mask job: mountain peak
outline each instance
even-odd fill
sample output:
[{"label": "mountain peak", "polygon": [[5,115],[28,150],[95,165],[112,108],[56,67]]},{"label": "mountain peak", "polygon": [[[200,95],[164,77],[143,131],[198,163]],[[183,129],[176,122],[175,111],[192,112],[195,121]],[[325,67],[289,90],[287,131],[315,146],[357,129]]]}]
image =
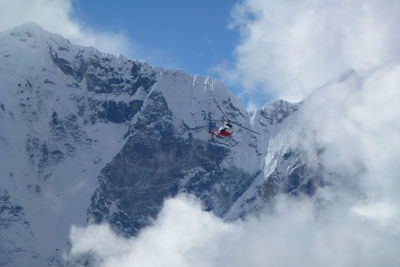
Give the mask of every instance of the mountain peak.
[{"label": "mountain peak", "polygon": [[4,33],[9,34],[13,36],[23,37],[27,38],[34,37],[37,39],[40,39],[45,38],[53,34],[47,31],[38,24],[34,22],[30,21],[27,21],[17,26],[10,28],[9,29],[4,31]]},{"label": "mountain peak", "polygon": [[[65,38],[57,33],[53,33],[48,31],[38,24],[32,21],[28,21],[16,26],[8,29],[0,33],[3,36],[11,36],[15,38],[10,38],[18,41],[31,45],[37,45],[46,43],[50,39],[55,40],[61,43],[70,42]],[[4,38],[7,39],[9,38]]]},{"label": "mountain peak", "polygon": [[33,32],[31,33],[38,32],[43,32],[45,31],[40,25],[35,22],[31,21],[27,21],[19,25],[12,28],[11,29],[12,31],[17,32]]}]

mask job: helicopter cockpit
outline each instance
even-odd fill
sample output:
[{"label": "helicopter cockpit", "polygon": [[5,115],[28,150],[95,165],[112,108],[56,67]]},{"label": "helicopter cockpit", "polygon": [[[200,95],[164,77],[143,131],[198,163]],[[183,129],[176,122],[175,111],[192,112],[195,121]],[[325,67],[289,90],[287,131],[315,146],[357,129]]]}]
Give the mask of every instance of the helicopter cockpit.
[{"label": "helicopter cockpit", "polygon": [[219,129],[226,132],[230,134],[234,131],[233,130],[232,124],[231,124],[228,122],[227,122]]}]

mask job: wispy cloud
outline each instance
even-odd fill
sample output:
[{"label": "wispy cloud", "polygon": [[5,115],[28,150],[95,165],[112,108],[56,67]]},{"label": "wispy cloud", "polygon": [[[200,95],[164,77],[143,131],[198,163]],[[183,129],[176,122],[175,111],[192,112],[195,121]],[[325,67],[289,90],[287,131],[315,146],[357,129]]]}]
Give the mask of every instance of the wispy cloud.
[{"label": "wispy cloud", "polygon": [[309,95],[314,89],[323,85],[327,82],[335,79],[342,73],[350,69],[358,71],[364,71],[374,67],[400,58],[400,38],[396,33],[400,23],[400,2],[393,0],[384,1],[374,0],[357,0],[353,1],[343,0],[313,0],[309,1],[271,0],[243,0],[235,8],[232,13],[232,27],[240,32],[241,39],[235,50],[235,65],[229,69],[225,67],[219,70],[223,78],[242,84],[248,94],[258,90],[263,90],[274,94],[276,98],[282,98],[292,101],[298,101]]},{"label": "wispy cloud", "polygon": [[79,21],[72,17],[73,11],[73,0],[15,0],[11,1],[5,0],[0,0],[0,30],[4,30],[13,27],[17,26],[25,22],[30,21],[36,22],[48,31],[60,34],[69,39],[74,43],[86,46],[93,46],[104,52],[115,54],[134,55],[136,49],[134,43],[127,36],[122,33],[104,32],[98,31],[84,25]]}]

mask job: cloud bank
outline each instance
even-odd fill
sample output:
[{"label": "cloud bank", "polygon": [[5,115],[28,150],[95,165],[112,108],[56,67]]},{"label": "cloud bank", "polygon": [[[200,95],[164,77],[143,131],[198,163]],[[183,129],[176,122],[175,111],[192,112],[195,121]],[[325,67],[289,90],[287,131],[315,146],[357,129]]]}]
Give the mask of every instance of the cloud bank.
[{"label": "cloud bank", "polygon": [[400,2],[393,0],[382,1],[378,0],[302,0],[298,1],[286,0],[244,0],[239,3],[232,12],[232,27],[240,31],[241,38],[240,43],[235,50],[236,63],[233,69],[225,68],[220,74],[227,79],[242,84],[246,93],[253,96],[261,90],[275,98],[283,98],[290,101],[299,101],[308,96],[314,89],[334,80],[343,73],[351,69],[362,72],[383,64],[399,60],[400,52],[398,48],[400,44],[400,36],[396,33],[400,23]]},{"label": "cloud bank", "polygon": [[[153,226],[143,230],[137,238],[125,239],[116,235],[105,225],[93,225],[86,228],[73,227],[71,232],[72,250],[70,257],[90,252],[96,260],[96,265],[102,267],[118,266],[123,267],[142,267],[159,266],[193,267],[230,266],[234,267],[251,266],[396,266],[400,263],[397,253],[400,243],[392,234],[373,222],[367,222],[355,212],[345,212],[340,208],[341,203],[331,204],[329,213],[319,212],[311,200],[295,201],[281,197],[273,214],[265,214],[258,219],[252,218],[244,222],[226,223],[210,213],[202,211],[200,204],[188,196],[181,195],[175,198],[167,200],[162,211]],[[319,218],[315,216],[318,212]]]},{"label": "cloud bank", "polygon": [[73,18],[73,0],[0,0],[0,31],[17,26],[28,21],[33,21],[40,25],[45,29],[51,32],[57,33],[69,39],[74,43],[85,46],[93,46],[104,52],[115,54],[119,54],[132,55],[134,48],[128,38],[121,33],[99,32],[84,26],[81,22]]}]

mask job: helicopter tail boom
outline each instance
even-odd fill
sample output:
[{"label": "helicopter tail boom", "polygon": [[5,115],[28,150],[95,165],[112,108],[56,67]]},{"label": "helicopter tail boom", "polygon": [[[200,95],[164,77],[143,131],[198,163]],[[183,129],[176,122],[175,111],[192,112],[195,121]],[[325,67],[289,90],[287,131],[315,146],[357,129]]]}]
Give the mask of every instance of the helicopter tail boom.
[{"label": "helicopter tail boom", "polygon": [[210,135],[211,133],[210,140],[216,135],[215,133],[215,129],[214,127],[213,131],[209,131]]}]

